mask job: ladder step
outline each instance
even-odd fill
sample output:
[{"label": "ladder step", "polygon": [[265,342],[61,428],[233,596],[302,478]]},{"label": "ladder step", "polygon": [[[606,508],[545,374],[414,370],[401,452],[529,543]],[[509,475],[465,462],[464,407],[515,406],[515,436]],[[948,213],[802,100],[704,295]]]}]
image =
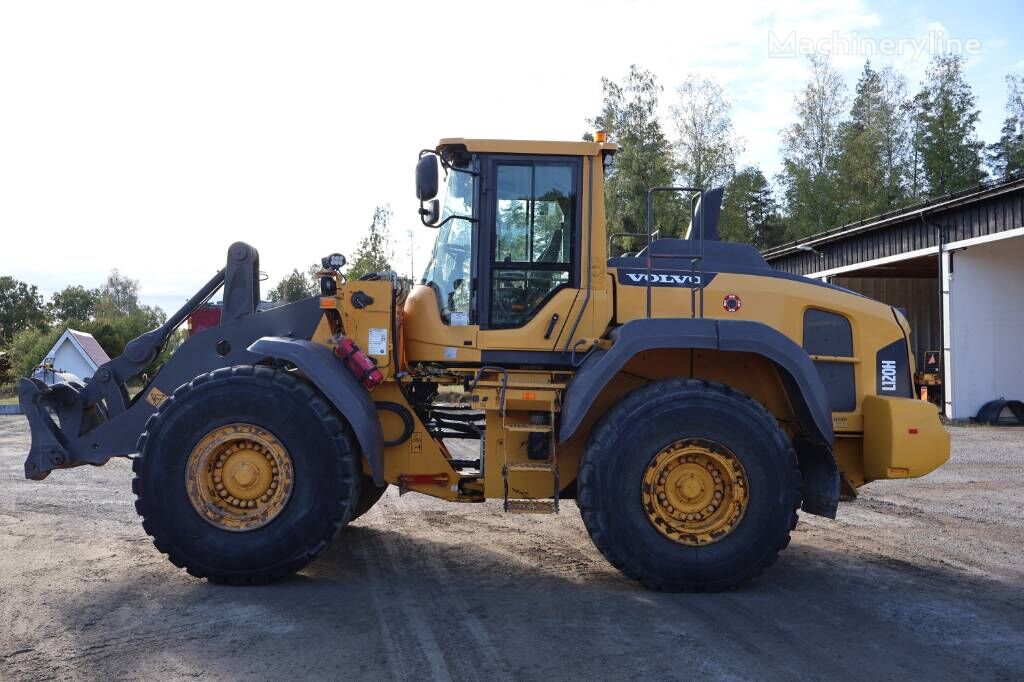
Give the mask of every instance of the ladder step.
[{"label": "ladder step", "polygon": [[[554,390],[560,390],[565,388],[568,384],[560,383],[528,382],[523,381],[510,382],[505,386],[508,390],[531,389]],[[480,380],[477,384],[478,386],[493,387],[502,387],[502,380]]]},{"label": "ladder step", "polygon": [[517,462],[505,464],[507,471],[530,471],[551,472],[555,471],[555,463],[544,461],[537,461],[535,462]]},{"label": "ladder step", "polygon": [[552,426],[548,424],[511,423],[507,423],[503,426],[505,430],[515,432],[524,432],[547,433],[552,432]]},{"label": "ladder step", "polygon": [[555,500],[514,499],[510,499],[505,501],[505,511],[511,513],[558,513],[558,506]]}]

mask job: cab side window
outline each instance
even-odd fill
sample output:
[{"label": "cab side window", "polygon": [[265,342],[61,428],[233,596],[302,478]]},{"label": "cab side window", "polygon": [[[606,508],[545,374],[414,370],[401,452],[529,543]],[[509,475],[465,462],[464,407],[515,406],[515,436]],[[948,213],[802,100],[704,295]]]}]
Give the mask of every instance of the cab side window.
[{"label": "cab side window", "polygon": [[491,325],[497,327],[517,327],[527,322],[556,290],[571,283],[576,211],[575,165],[567,162],[510,162],[496,165],[496,200],[494,246],[492,257],[493,284],[491,294]]}]

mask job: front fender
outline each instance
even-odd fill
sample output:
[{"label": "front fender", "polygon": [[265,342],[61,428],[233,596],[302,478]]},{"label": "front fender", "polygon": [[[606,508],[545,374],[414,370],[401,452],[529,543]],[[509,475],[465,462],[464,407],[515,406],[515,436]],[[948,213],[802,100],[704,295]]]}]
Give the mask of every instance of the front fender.
[{"label": "front fender", "polygon": [[248,351],[265,359],[284,360],[296,366],[328,399],[349,423],[366,458],[376,486],[385,486],[382,461],[384,444],[382,429],[375,406],[368,391],[360,384],[327,347],[307,340],[282,337],[262,337],[248,346]]},{"label": "front fender", "polygon": [[612,331],[613,345],[608,351],[596,351],[584,363],[567,388],[559,431],[559,441],[564,443],[576,435],[583,421],[612,378],[637,354],[649,350],[674,349],[710,349],[758,354],[774,363],[805,434],[795,444],[803,479],[803,508],[807,512],[834,518],[838,502],[840,483],[839,471],[831,451],[833,440],[831,413],[825,388],[809,356],[800,346],[778,331],[762,323],[742,320],[686,319],[655,319],[632,320]]},{"label": "front fender", "polygon": [[705,319],[633,319],[612,332],[613,344],[609,350],[595,352],[585,361],[566,390],[558,441],[564,442],[572,438],[597,399],[614,376],[638,353],[659,349],[710,349],[758,354],[773,362],[778,369],[803,427],[813,441],[831,448],[833,437],[831,414],[825,388],[810,358],[802,348],[780,332],[760,322]]}]

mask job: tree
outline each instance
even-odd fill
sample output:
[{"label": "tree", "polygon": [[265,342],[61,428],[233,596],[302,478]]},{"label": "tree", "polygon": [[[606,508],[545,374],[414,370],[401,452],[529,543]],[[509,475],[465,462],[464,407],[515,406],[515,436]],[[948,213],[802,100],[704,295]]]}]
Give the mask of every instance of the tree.
[{"label": "tree", "polygon": [[782,132],[783,154],[783,168],[780,179],[783,186],[789,226],[789,237],[798,238],[836,226],[840,223],[841,210],[836,189],[839,157],[838,132],[847,101],[845,84],[838,72],[833,69],[827,56],[813,55],[809,57],[811,78],[794,102],[798,120]]},{"label": "tree", "polygon": [[731,104],[726,97],[723,88],[715,81],[690,75],[677,89],[679,100],[671,109],[677,133],[676,147],[678,161],[679,179],[682,184],[708,189],[726,184],[735,173],[736,160],[743,149],[743,141],[736,135],[731,118]]},{"label": "tree", "polygon": [[[647,191],[650,187],[672,184],[674,163],[671,145],[664,133],[656,115],[659,97],[663,89],[651,72],[632,64],[622,86],[606,78],[602,78],[603,105],[600,114],[589,121],[592,127],[606,131],[610,139],[621,146],[605,179],[606,222],[609,232],[646,233]],[[681,232],[688,223],[688,210],[678,196],[658,195],[655,207],[655,229],[664,228],[664,237]],[[627,248],[635,249],[643,246],[645,240],[637,240]]]},{"label": "tree", "polygon": [[843,222],[850,222],[882,213],[905,204],[907,197],[910,138],[907,117],[905,79],[888,67],[880,71],[874,70],[868,60],[858,82],[849,120],[842,122],[839,127],[840,141],[838,179],[839,198],[844,208]]},{"label": "tree", "polygon": [[983,144],[975,134],[980,112],[975,108],[975,97],[963,74],[963,58],[958,55],[934,57],[919,94],[915,99],[916,109],[917,134],[915,138],[928,196],[936,197],[978,185],[985,177],[981,164]]},{"label": "tree", "polygon": [[11,374],[15,377],[28,377],[43,360],[64,330],[60,328],[54,328],[24,327],[14,334],[7,349],[7,358],[11,365]]},{"label": "tree", "polygon": [[313,286],[311,274],[301,272],[296,268],[282,279],[268,292],[269,299],[273,302],[280,303],[292,303],[316,294],[316,290]]},{"label": "tree", "polygon": [[719,232],[721,240],[751,244],[760,250],[778,245],[784,241],[784,226],[780,217],[778,204],[773,195],[771,187],[761,170],[754,165],[743,169],[735,175],[726,187],[719,224]]},{"label": "tree", "polygon": [[47,327],[48,320],[42,297],[39,293],[37,287],[8,276],[1,276],[0,281],[0,345],[5,345],[20,331],[28,328],[43,329]]},{"label": "tree", "polygon": [[65,323],[75,321],[82,322],[92,320],[95,315],[100,296],[100,289],[88,289],[80,285],[68,286],[52,295],[49,307],[51,317],[56,321]]},{"label": "tree", "polygon": [[140,335],[163,324],[167,320],[164,311],[158,307],[141,305],[138,300],[138,281],[121,275],[117,269],[113,269],[99,290],[94,319],[79,324],[81,330],[92,334],[107,354],[112,358],[121,354],[128,342]]},{"label": "tree", "polygon": [[1024,75],[1011,74],[1006,77],[1008,94],[1006,108],[1006,114],[999,141],[990,146],[987,151],[988,160],[994,176],[1003,180],[1024,171]]},{"label": "tree", "polygon": [[96,311],[96,318],[109,318],[121,315],[129,315],[138,308],[138,281],[124,276],[115,268],[111,270],[105,282],[100,288]]},{"label": "tree", "polygon": [[392,212],[390,204],[375,207],[372,220],[367,233],[360,242],[345,274],[348,279],[357,279],[369,273],[394,271],[391,262],[394,254],[391,241],[390,224],[392,217]]}]

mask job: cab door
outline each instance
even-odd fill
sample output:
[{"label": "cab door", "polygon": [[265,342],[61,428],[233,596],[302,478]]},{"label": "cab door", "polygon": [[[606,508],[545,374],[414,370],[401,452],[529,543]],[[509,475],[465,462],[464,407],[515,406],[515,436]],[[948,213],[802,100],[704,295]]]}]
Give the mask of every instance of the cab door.
[{"label": "cab door", "polygon": [[[573,305],[580,292],[581,159],[574,157],[500,155],[489,158],[483,195],[480,247],[477,252],[479,277],[476,298],[480,328],[478,343],[485,360],[534,363],[531,359],[513,354],[495,355],[495,351],[533,351],[552,353],[567,325]],[[544,360],[542,354],[532,360]]]}]

